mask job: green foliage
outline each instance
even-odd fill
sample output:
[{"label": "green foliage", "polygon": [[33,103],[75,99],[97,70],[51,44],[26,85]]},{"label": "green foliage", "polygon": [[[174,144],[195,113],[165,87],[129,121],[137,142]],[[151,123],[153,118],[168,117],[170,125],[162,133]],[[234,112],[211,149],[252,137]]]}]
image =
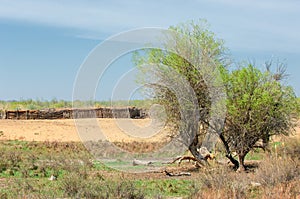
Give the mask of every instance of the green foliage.
[{"label": "green foliage", "polygon": [[49,142],[39,143],[35,142],[11,141],[0,142],[0,176],[16,176],[28,178],[29,177],[49,177],[53,175],[59,176],[64,174],[66,172],[73,171],[83,165],[90,167],[94,166],[88,161],[90,156],[82,145],[78,143],[67,143]]},{"label": "green foliage", "polygon": [[152,104],[152,100],[150,99],[146,99],[142,100],[128,100],[130,101],[125,100],[109,101],[96,101],[94,106],[97,107],[125,107],[129,106],[131,107],[146,108],[144,109],[150,108],[151,104]]},{"label": "green foliage", "polygon": [[0,110],[38,110],[50,108],[71,108],[72,106],[72,102],[68,101],[60,100],[53,99],[49,101],[47,100],[42,100],[38,99],[34,100],[33,99],[23,100],[22,99],[18,101],[15,100],[11,101],[0,101]]},{"label": "green foliage", "polygon": [[254,146],[256,142],[260,139],[265,143],[268,143],[270,136],[284,134],[282,135],[287,135],[290,133],[293,126],[293,121],[294,111],[297,109],[298,105],[297,99],[291,87],[283,85],[280,81],[274,79],[274,75],[269,71],[263,72],[254,67],[251,63],[237,70],[229,71],[223,70],[222,73],[227,95],[227,114],[225,128],[222,135],[225,137],[225,144],[229,146],[231,150],[237,152],[242,162],[245,156]]},{"label": "green foliage", "polygon": [[[195,157],[201,157],[195,148],[199,148],[202,140],[201,135],[206,133],[209,126],[209,119],[211,111],[211,105],[212,97],[209,92],[208,86],[221,87],[225,87],[227,98],[226,104],[227,108],[226,122],[224,130],[220,137],[224,145],[228,156],[231,160],[238,168],[239,164],[231,155],[233,151],[238,153],[241,167],[247,153],[252,149],[257,141],[262,139],[264,144],[268,143],[270,136],[282,134],[287,135],[290,133],[293,126],[293,117],[299,113],[299,103],[295,96],[292,88],[283,84],[280,80],[285,76],[285,64],[277,63],[277,69],[276,73],[272,73],[270,69],[272,62],[266,62],[266,72],[261,71],[251,64],[241,66],[239,69],[230,71],[227,67],[228,63],[226,56],[227,49],[223,46],[223,41],[216,38],[213,32],[210,31],[205,21],[192,22],[194,21],[173,26],[169,29],[174,32],[163,40],[165,50],[155,49],[147,49],[140,53],[136,53],[133,58],[134,62],[140,70],[140,74],[137,81],[145,84],[153,75],[162,82],[177,85],[177,82],[172,80],[170,71],[176,71],[176,74],[188,81],[196,96],[199,107],[199,115],[202,117],[195,124],[186,122],[184,130],[197,131],[196,135],[189,149]],[[164,85],[150,84],[149,86],[150,94],[154,95],[154,100],[165,107],[168,117],[168,122],[178,130],[181,123],[182,103],[179,102],[180,98],[175,95],[174,91]],[[215,72],[217,68],[221,74],[224,86],[220,84],[216,85],[206,85],[218,77]],[[199,133],[198,123],[206,129]],[[192,102],[185,99],[185,106]],[[154,65],[154,67],[149,67],[149,64]],[[189,98],[189,96],[185,96],[182,98]]]},{"label": "green foliage", "polygon": [[297,115],[299,119],[300,117],[300,98],[298,98],[298,106],[296,110],[294,111],[296,111],[296,115]]},{"label": "green foliage", "polygon": [[[226,52],[227,50],[224,46],[223,40],[218,39],[213,32],[209,30],[209,26],[205,20],[189,21],[169,28],[171,36],[164,38],[160,38],[164,45],[165,50],[157,49],[146,49],[140,53],[138,52],[134,54],[133,61],[139,69],[140,73],[137,78],[138,83],[150,85],[145,91],[146,96],[154,99],[154,102],[164,106],[167,114],[169,123],[175,130],[179,128],[181,117],[181,111],[184,109],[194,109],[188,107],[190,103],[195,104],[194,101],[190,101],[189,96],[184,96],[184,103],[179,103],[179,100],[172,89],[166,87],[163,84],[171,84],[176,88],[182,87],[182,82],[178,79],[170,79],[171,74],[170,71],[175,72],[189,83],[196,96],[200,111],[203,120],[207,121],[209,116],[210,102],[207,86],[205,82],[208,77],[205,78],[209,72],[217,67],[226,67],[227,63]],[[157,78],[162,84],[149,84],[149,78]],[[149,67],[150,64],[155,67]],[[183,105],[186,107],[179,107]]]},{"label": "green foliage", "polygon": [[162,195],[172,197],[188,196],[193,194],[197,192],[199,185],[198,183],[198,187],[196,183],[190,180],[172,179],[168,179],[164,180],[138,180],[134,182],[135,186],[139,188],[144,189],[147,196],[151,198],[156,198]]},{"label": "green foliage", "polygon": [[[194,188],[192,180],[172,179],[150,180],[152,179],[135,180],[120,178],[120,173],[107,167],[98,161],[91,161],[92,157],[85,149],[82,143],[38,142],[12,141],[2,141],[0,144],[0,198],[63,198],[67,197],[76,198],[142,198],[148,197],[149,198],[164,196],[189,196]],[[49,177],[52,175],[56,176],[56,180],[50,182]]]},{"label": "green foliage", "polygon": [[[54,99],[49,101],[47,100],[42,100],[36,99],[38,100],[27,99],[29,100],[9,101],[0,101],[0,113],[4,110],[37,110],[55,108],[55,109],[68,108],[72,108],[72,101],[58,100]],[[149,99],[145,99],[147,100],[132,100],[126,101],[128,100],[108,101],[92,101],[92,100],[87,102],[79,101],[74,101],[74,106],[77,107],[84,107],[88,105],[88,106],[97,107],[112,107],[110,106],[119,107],[125,107],[129,106],[141,108],[149,108],[152,103],[153,102]]]},{"label": "green foliage", "polygon": [[[110,169],[96,161],[90,161],[91,157],[84,147],[81,143],[37,142],[15,141],[4,141],[0,142],[0,164],[2,169],[0,172],[0,198],[126,198],[169,198],[174,197],[193,198],[212,198],[216,197],[223,198],[261,198],[262,194],[264,198],[277,197],[279,193],[281,198],[295,198],[299,192],[299,145],[299,140],[291,139],[280,143],[276,143],[277,147],[269,155],[264,157],[252,173],[237,173],[229,167],[225,167],[218,164],[212,164],[212,168],[201,169],[199,172],[191,171],[192,176],[175,178],[168,177],[163,173],[128,174],[122,173]],[[185,169],[186,165],[182,166],[174,165],[176,166],[167,165],[176,170]],[[252,182],[260,183],[264,186],[256,187],[251,186]],[[57,179],[53,181],[48,180],[51,175],[55,175]],[[254,152],[252,155],[255,157],[262,154]],[[278,192],[278,190],[288,190],[285,192]]]}]

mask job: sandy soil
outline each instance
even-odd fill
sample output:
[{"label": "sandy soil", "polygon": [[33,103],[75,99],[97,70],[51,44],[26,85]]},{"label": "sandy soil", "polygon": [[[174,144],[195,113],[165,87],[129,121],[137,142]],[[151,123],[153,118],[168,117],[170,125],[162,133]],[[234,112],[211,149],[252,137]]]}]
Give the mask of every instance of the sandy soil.
[{"label": "sandy soil", "polygon": [[[82,132],[82,127],[72,119],[68,120],[0,120],[0,140],[15,140],[38,141],[59,141],[63,142],[72,141],[81,141],[80,137],[84,139],[85,137],[85,132]],[[109,141],[120,141],[129,142],[133,141],[154,142],[166,141],[168,130],[159,125],[152,124],[150,119],[145,119],[123,120],[116,122],[116,119],[95,119],[96,123],[100,126],[94,127],[88,124],[89,121],[81,121],[84,125],[83,127],[88,135],[91,131],[97,132],[100,130]],[[300,137],[300,121],[296,128],[296,132],[294,136]]]},{"label": "sandy soil", "polygon": [[[0,120],[0,140],[15,140],[38,141],[59,141],[63,142],[70,141],[81,141],[80,137],[85,137],[84,132],[82,132],[82,128],[86,129],[86,133],[88,134],[92,131],[101,131],[109,141],[124,141],[126,142],[135,141],[154,142],[166,140],[166,130],[162,126],[156,125],[153,126],[153,122],[149,119],[120,120],[116,121],[115,119],[96,119],[97,127],[92,126],[89,124],[89,120],[81,120],[79,124],[72,119],[65,119],[63,120]],[[79,127],[82,123],[85,125],[81,128]]]}]

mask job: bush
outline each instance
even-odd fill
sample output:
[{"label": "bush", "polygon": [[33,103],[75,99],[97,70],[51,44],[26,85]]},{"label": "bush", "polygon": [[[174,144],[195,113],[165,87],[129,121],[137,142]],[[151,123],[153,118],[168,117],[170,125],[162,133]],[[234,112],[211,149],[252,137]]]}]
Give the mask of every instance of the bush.
[{"label": "bush", "polygon": [[259,196],[260,198],[265,199],[276,199],[289,198],[293,198],[297,199],[299,197],[300,193],[300,186],[299,181],[292,181],[294,182],[280,184],[276,186],[272,187],[265,188],[261,193]]},{"label": "bush", "polygon": [[218,166],[218,167],[205,171],[202,178],[200,180],[202,185],[201,189],[194,197],[195,199],[198,198],[245,198],[250,188],[250,180],[246,173],[236,173],[231,169],[227,167],[223,166]]},{"label": "bush", "polygon": [[269,186],[276,186],[277,184],[289,182],[298,179],[300,179],[300,168],[299,161],[294,161],[291,157],[285,156],[287,157],[276,157],[270,156],[272,157],[267,157],[259,166],[259,167],[256,172],[256,181],[260,182],[262,185]]},{"label": "bush", "polygon": [[293,160],[299,162],[300,160],[300,139],[288,137],[289,138],[283,139],[283,141],[280,145],[273,149],[273,153],[275,153],[281,157],[289,157]]},{"label": "bush", "polygon": [[88,176],[73,172],[74,173],[68,173],[62,180],[62,189],[64,192],[66,197],[79,198],[97,198],[128,199],[141,199],[145,198],[142,190],[138,189],[134,186],[132,182],[128,181],[107,181],[102,179],[88,178]]}]

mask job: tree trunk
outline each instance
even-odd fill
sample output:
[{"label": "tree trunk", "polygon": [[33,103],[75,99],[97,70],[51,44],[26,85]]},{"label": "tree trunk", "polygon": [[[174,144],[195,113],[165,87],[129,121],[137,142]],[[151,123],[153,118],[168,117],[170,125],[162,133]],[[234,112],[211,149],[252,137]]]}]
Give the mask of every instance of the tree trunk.
[{"label": "tree trunk", "polygon": [[197,149],[199,148],[197,148],[198,146],[198,136],[196,135],[192,143],[190,144],[189,149],[189,150],[192,154],[197,160],[199,163],[203,163],[204,160],[206,163],[206,159],[199,153]]},{"label": "tree trunk", "polygon": [[263,138],[263,145],[264,151],[266,151],[270,153],[271,151],[268,146],[269,145],[270,137],[271,136],[267,135]]},{"label": "tree trunk", "polygon": [[226,152],[226,157],[230,160],[232,164],[234,164],[235,169],[238,169],[240,165],[239,162],[240,161],[238,161],[234,158],[233,157],[231,154],[230,149],[227,142],[226,141],[223,135],[221,134],[220,133],[220,138],[225,148]]},{"label": "tree trunk", "polygon": [[239,166],[237,171],[242,172],[244,172],[246,169],[244,162],[245,156],[245,154],[240,154],[242,155],[238,155],[239,159]]}]

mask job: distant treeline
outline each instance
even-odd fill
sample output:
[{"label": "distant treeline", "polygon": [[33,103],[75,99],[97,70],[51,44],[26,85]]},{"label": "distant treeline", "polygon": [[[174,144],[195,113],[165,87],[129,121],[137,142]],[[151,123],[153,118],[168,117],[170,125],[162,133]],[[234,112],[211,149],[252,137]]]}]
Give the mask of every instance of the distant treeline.
[{"label": "distant treeline", "polygon": [[52,109],[50,108],[59,109],[72,108],[74,103],[75,108],[76,107],[93,107],[97,108],[102,107],[124,107],[131,106],[129,107],[149,108],[152,102],[151,100],[132,100],[128,101],[124,100],[114,101],[80,101],[78,100],[73,102],[71,101],[53,99],[51,100],[39,100],[27,99],[25,100],[14,100],[8,101],[0,100],[0,110],[33,110]]}]

